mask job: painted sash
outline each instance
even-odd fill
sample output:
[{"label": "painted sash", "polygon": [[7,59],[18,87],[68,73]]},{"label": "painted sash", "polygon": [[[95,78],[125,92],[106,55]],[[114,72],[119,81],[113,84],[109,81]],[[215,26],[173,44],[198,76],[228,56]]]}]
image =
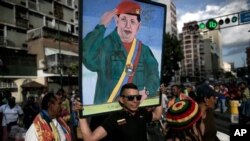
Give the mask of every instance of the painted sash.
[{"label": "painted sash", "polygon": [[107,102],[109,103],[114,101],[114,100],[117,96],[119,93],[121,86],[131,81],[131,83],[137,66],[141,50],[141,42],[134,39],[130,50],[127,57],[125,66],[123,71],[118,82],[114,88]]}]

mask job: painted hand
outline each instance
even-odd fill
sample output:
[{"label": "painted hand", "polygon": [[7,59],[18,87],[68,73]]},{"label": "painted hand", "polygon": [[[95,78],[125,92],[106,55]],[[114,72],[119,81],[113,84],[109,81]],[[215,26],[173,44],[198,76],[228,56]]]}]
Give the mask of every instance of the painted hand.
[{"label": "painted hand", "polygon": [[107,27],[109,23],[110,23],[112,19],[117,13],[117,9],[114,9],[114,10],[106,12],[104,14],[101,19],[100,24],[105,26],[106,27]]},{"label": "painted hand", "polygon": [[145,89],[138,92],[140,93],[138,94],[142,95],[141,101],[139,102],[143,102],[146,98],[147,100],[148,95],[148,91]]}]

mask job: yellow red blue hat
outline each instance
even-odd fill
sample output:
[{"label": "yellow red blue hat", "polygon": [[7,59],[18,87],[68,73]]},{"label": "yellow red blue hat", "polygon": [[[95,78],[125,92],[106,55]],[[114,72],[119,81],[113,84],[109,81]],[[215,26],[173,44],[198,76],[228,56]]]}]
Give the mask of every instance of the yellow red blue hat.
[{"label": "yellow red blue hat", "polygon": [[141,11],[141,8],[139,4],[131,0],[123,0],[121,3],[120,2],[116,8],[117,10],[117,14],[133,14],[140,15]]}]

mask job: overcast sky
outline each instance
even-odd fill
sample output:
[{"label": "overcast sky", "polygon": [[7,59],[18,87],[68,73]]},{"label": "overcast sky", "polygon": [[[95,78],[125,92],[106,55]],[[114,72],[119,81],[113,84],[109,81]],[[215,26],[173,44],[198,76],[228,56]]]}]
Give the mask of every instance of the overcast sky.
[{"label": "overcast sky", "polygon": [[[173,0],[173,3],[175,3],[177,11],[177,22],[178,32],[181,33],[182,31],[183,24],[192,21],[200,21],[206,19],[218,17],[226,15],[240,12],[250,10],[250,0]],[[250,46],[250,32],[248,32],[250,29],[250,23],[244,25],[236,26],[228,28],[221,29],[222,43],[223,50],[222,51],[223,57],[223,61],[228,62],[234,62],[236,67],[243,67],[246,62],[246,57],[245,53],[246,51],[246,47]]]}]

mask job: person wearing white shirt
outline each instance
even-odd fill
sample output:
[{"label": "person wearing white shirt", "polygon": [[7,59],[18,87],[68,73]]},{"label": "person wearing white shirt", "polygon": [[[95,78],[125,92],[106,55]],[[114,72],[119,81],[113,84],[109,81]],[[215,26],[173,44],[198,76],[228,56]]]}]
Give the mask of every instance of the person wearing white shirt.
[{"label": "person wearing white shirt", "polygon": [[23,115],[23,111],[21,107],[20,106],[16,104],[15,99],[14,97],[10,97],[8,100],[8,104],[5,104],[0,107],[0,113],[3,113],[2,123],[3,133],[3,141],[7,141],[8,139],[8,135],[10,131],[12,126],[17,125],[18,118]]}]

